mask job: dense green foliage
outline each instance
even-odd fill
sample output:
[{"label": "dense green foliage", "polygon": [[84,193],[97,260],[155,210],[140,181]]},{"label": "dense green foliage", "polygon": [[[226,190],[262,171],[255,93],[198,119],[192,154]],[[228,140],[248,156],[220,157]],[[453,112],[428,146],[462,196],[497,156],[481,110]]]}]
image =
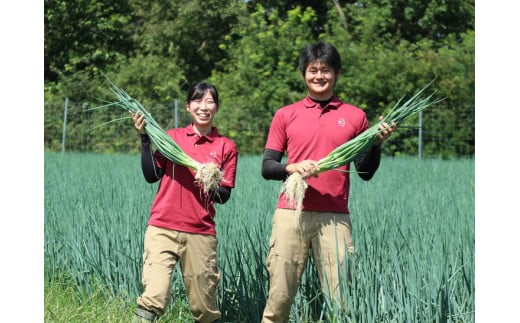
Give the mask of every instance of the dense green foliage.
[{"label": "dense green foliage", "polygon": [[[122,118],[121,111],[105,110],[89,111],[105,100],[113,100],[103,73],[148,108],[162,127],[184,126],[188,121],[183,111],[186,88],[195,81],[208,80],[216,84],[222,99],[221,111],[217,115],[216,124],[221,132],[235,140],[242,153],[261,153],[272,115],[276,109],[306,95],[304,83],[297,69],[298,55],[305,44],[319,40],[329,41],[337,47],[343,57],[343,69],[335,90],[340,98],[364,109],[372,122],[387,111],[404,95],[411,95],[430,81],[435,80],[434,90],[447,100],[425,112],[423,118],[423,155],[444,157],[474,155],[475,19],[474,0],[445,0],[441,1],[401,0],[271,1],[197,0],[178,2],[127,0],[117,2],[45,0],[45,148],[51,151],[60,151],[62,143],[65,98],[69,98],[66,150],[100,152],[133,152],[137,150],[135,132],[129,119],[91,130],[105,121]],[[417,129],[402,128],[387,146],[385,154],[400,155],[416,154],[418,147]],[[176,99],[180,111],[175,122],[173,108]],[[417,119],[412,119],[406,126],[417,126]]]},{"label": "dense green foliage", "polygon": [[[400,158],[385,157],[372,181],[364,182],[353,174],[350,205],[356,254],[348,263],[352,270],[352,284],[345,287],[349,312],[344,313],[319,294],[318,279],[309,262],[290,316],[297,322],[314,322],[325,313],[338,322],[474,322],[475,294],[474,159],[453,160]],[[64,282],[74,287],[87,306],[90,299],[99,297],[127,299],[120,315],[127,315],[141,289],[140,280],[142,242],[150,207],[158,185],[145,183],[140,170],[140,160],[138,154],[110,155],[75,153],[45,153],[45,222],[44,263],[46,287]],[[243,156],[239,159],[236,187],[226,205],[217,205],[217,229],[219,241],[219,265],[222,279],[219,299],[224,321],[241,322],[258,322],[266,300],[268,277],[265,265],[272,216],[281,182],[267,181],[260,176],[261,156]],[[187,315],[186,301],[180,272],[176,269],[172,286],[172,303],[167,317]],[[58,319],[62,316],[59,304],[54,307],[45,305],[46,317]],[[46,292],[46,302],[60,303]],[[108,312],[106,320],[110,323],[114,312]],[[120,318],[116,322],[128,322],[128,317]]]}]

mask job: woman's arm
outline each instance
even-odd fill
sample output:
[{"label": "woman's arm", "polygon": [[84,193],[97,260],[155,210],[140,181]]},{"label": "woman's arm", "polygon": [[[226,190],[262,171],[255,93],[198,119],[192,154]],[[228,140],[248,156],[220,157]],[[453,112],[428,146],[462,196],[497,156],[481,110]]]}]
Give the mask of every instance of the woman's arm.
[{"label": "woman's arm", "polygon": [[163,175],[163,170],[156,165],[154,156],[151,147],[151,142],[149,136],[146,134],[140,134],[141,144],[141,161],[142,171],[146,181],[149,183],[153,183],[158,181]]}]

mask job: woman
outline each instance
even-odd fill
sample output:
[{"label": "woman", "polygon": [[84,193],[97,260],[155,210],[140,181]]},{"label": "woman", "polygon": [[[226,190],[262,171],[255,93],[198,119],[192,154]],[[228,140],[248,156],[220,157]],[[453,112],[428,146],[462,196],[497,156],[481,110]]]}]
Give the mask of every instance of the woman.
[{"label": "woman", "polygon": [[144,242],[142,281],[144,290],[137,300],[137,308],[133,322],[151,322],[164,313],[169,301],[172,274],[178,261],[180,262],[183,279],[192,314],[196,322],[214,322],[220,319],[221,314],[216,304],[217,289],[220,279],[217,263],[217,241],[214,218],[215,214],[214,203],[224,204],[229,198],[234,185],[238,158],[238,151],[233,141],[221,135],[212,124],[214,117],[218,111],[219,104],[217,88],[207,83],[198,83],[191,86],[188,92],[185,109],[190,113],[192,122],[184,128],[171,129],[166,132],[181,148],[189,156],[202,163],[212,162],[219,166],[223,173],[223,179],[218,188],[205,193],[197,180],[198,174],[187,167],[176,164],[166,158],[158,151],[152,152],[150,139],[146,132],[144,115],[131,113],[135,126],[141,138],[141,155],[142,171],[147,182],[152,183],[161,180],[152,205]]}]

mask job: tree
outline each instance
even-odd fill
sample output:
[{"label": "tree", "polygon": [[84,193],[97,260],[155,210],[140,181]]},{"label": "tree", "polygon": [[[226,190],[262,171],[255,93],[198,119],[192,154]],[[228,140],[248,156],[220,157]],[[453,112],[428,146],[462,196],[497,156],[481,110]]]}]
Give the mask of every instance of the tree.
[{"label": "tree", "polygon": [[412,0],[366,0],[362,1],[352,1],[345,5],[344,13],[347,18],[350,33],[355,36],[354,41],[368,42],[381,41],[397,43],[403,40],[413,43],[426,39],[433,40],[435,45],[442,45],[444,40],[450,35],[458,36],[470,29],[474,30],[474,0],[448,0],[434,1]]},{"label": "tree", "polygon": [[[307,43],[323,40],[333,43],[342,55],[343,70],[335,89],[340,98],[365,110],[371,121],[376,121],[378,114],[384,114],[402,95],[409,95],[435,78],[434,89],[447,100],[424,114],[425,137],[433,139],[424,146],[426,152],[443,156],[473,155],[474,149],[474,0],[455,1],[389,0],[280,1],[192,0],[181,2],[130,0],[115,3],[79,0],[63,1],[45,0],[45,148],[58,149],[61,132],[64,99],[69,97],[73,114],[82,122],[70,122],[70,133],[78,135],[80,139],[67,141],[78,150],[110,151],[115,150],[126,151],[136,145],[134,136],[119,135],[117,145],[111,141],[110,131],[121,131],[123,121],[92,132],[86,132],[86,128],[122,116],[120,111],[88,112],[90,108],[112,98],[105,75],[152,111],[154,117],[164,128],[172,126],[172,107],[175,99],[182,101],[190,83],[207,79],[216,85],[221,95],[221,109],[215,121],[220,131],[234,139],[243,153],[261,153],[271,118],[277,108],[304,97],[306,88],[297,69],[299,53]],[[396,136],[401,146],[389,146],[388,153],[413,153],[417,143],[416,133],[401,131]]]},{"label": "tree", "polygon": [[[57,138],[61,138],[61,119],[55,116],[62,116],[64,99],[68,96],[71,106],[70,114],[82,122],[69,121],[70,134],[77,134],[81,139],[68,141],[69,145],[77,144],[76,150],[92,150],[99,151],[110,150],[113,136],[102,135],[104,131],[120,125],[125,121],[98,128],[93,133],[86,130],[111,119],[121,118],[121,111],[106,109],[93,114],[89,109],[113,98],[105,75],[151,110],[155,119],[165,128],[173,126],[172,111],[174,100],[183,98],[189,84],[208,78],[215,63],[226,53],[217,47],[236,18],[235,1],[199,1],[175,2],[131,0],[114,3],[81,0],[57,1],[47,0],[45,7],[45,114],[47,118],[45,124],[45,142],[51,147],[56,147]],[[125,150],[135,146],[133,136],[123,136],[116,149]],[[102,113],[103,120],[99,119]]]},{"label": "tree", "polygon": [[[226,52],[219,48],[219,44],[223,42],[225,37],[236,22],[239,14],[239,4],[235,1],[210,0],[172,1],[154,0],[156,1],[130,0],[132,7],[135,11],[136,22],[134,35],[134,39],[139,49],[137,54],[146,56],[151,55],[158,57],[175,57],[181,70],[185,71],[184,78],[179,79],[180,88],[186,90],[191,84],[208,78],[215,67],[215,64],[225,58]],[[176,78],[176,74],[169,77]]]},{"label": "tree", "polygon": [[44,77],[47,82],[58,82],[60,75],[70,75],[77,72],[95,68],[102,69],[122,57],[133,48],[131,40],[131,10],[126,1],[106,2],[100,1],[78,0],[65,1],[55,0],[45,0],[44,8],[45,12],[44,19]]},{"label": "tree", "polygon": [[[465,19],[465,15],[474,15],[473,1],[459,2],[460,8],[441,15],[445,7],[446,1],[440,2],[438,9],[432,1],[425,9],[418,5],[415,9],[403,8],[402,3],[415,5],[414,1],[368,1],[345,7],[345,14],[349,19],[349,29],[331,21],[326,27],[326,33],[331,41],[335,43],[342,54],[344,65],[342,76],[339,80],[336,89],[337,94],[344,99],[365,109],[370,120],[375,121],[378,115],[383,114],[403,96],[409,96],[429,82],[435,80],[432,90],[437,91],[438,96],[446,99],[442,103],[424,113],[425,139],[431,139],[424,148],[427,154],[446,157],[460,155],[473,155],[474,148],[474,28],[472,19]],[[407,132],[402,129],[387,146],[387,151],[398,154],[402,151],[415,154],[417,147],[417,130]],[[453,17],[457,13],[464,22],[464,26],[459,22],[449,25],[444,25],[443,30],[450,33],[439,37],[440,32],[422,34],[422,27],[417,25],[421,21],[431,21],[428,17],[433,16],[438,21],[447,21],[446,16]],[[411,24],[409,29],[413,30],[412,21],[416,21],[415,36],[403,37],[395,27]],[[426,16],[416,16],[412,19],[406,20],[399,14],[406,11],[421,12]],[[406,123],[411,126],[417,126],[417,119],[411,119]],[[330,15],[337,14],[331,10]]]},{"label": "tree", "polygon": [[252,14],[257,11],[258,6],[263,7],[266,12],[277,11],[277,12],[281,19],[286,20],[288,12],[297,8],[312,8],[314,12],[315,18],[311,24],[313,38],[317,38],[323,31],[328,17],[328,12],[332,5],[332,1],[316,0],[291,0],[287,1],[267,0],[253,0],[247,1],[248,7],[248,12]]},{"label": "tree", "polygon": [[[222,99],[221,111],[217,116],[216,122],[221,130],[236,142],[243,153],[257,153],[262,151],[271,118],[277,109],[286,104],[302,97],[305,93],[305,87],[298,70],[298,57],[301,50],[312,38],[312,25],[315,21],[315,16],[312,9],[308,8],[304,10],[298,7],[287,12],[287,19],[283,20],[278,14],[277,10],[266,11],[260,4],[255,12],[249,17],[242,18],[239,24],[234,30],[235,35],[228,37],[228,42],[222,45],[229,53],[229,58],[220,63],[223,73],[214,73],[210,80],[218,86]],[[235,42],[231,41],[234,36],[239,40]]]}]

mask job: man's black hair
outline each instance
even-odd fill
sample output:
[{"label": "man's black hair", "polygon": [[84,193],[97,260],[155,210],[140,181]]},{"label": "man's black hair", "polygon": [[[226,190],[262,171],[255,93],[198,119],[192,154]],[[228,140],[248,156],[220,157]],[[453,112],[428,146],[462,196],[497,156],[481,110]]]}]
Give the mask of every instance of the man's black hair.
[{"label": "man's black hair", "polygon": [[305,75],[305,71],[308,65],[312,62],[316,61],[325,63],[334,69],[335,75],[339,74],[341,67],[341,59],[339,53],[336,48],[332,45],[326,42],[320,41],[320,42],[307,45],[302,51],[299,58],[299,68],[303,77]]}]

